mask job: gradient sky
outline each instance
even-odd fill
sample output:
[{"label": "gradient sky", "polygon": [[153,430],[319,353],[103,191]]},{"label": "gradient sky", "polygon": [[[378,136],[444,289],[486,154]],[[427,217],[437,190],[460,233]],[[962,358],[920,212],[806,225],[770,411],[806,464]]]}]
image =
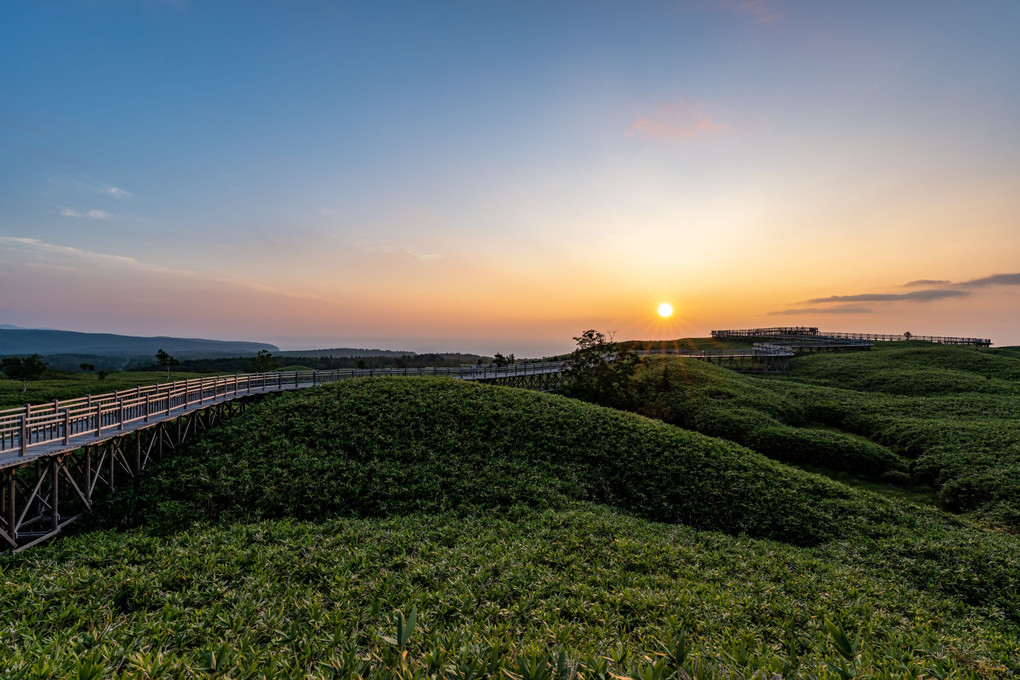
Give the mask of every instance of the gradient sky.
[{"label": "gradient sky", "polygon": [[[714,328],[809,324],[836,330],[990,337],[997,345],[1020,344],[1020,1],[829,2],[780,0],[359,2],[315,0],[38,0],[0,4],[0,323],[71,330],[267,341],[288,349],[343,346],[539,354],[568,351],[584,329],[615,330],[618,339],[705,336]],[[678,310],[672,320],[657,320],[654,308],[666,300]]]}]

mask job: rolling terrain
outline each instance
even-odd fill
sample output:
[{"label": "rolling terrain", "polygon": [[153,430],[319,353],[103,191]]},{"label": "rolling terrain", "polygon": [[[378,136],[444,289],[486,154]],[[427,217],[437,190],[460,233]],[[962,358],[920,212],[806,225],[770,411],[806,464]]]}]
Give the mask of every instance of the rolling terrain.
[{"label": "rolling terrain", "polygon": [[[632,378],[628,407],[656,418],[545,394],[435,379],[362,379],[269,398],[195,441],[185,452],[154,469],[138,487],[108,500],[81,533],[17,555],[0,555],[1,626],[10,642],[0,654],[10,677],[509,677],[791,677],[1013,677],[1020,669],[1020,542],[1013,532],[1004,470],[1015,464],[1016,357],[953,348],[904,347],[865,354],[801,357],[786,377],[745,377],[698,362],[654,359],[644,362]],[[969,479],[992,501],[963,508],[960,516],[835,481],[784,463],[810,466],[892,488],[930,484],[940,504],[949,506],[954,480]],[[970,435],[991,427],[983,440]]]}]

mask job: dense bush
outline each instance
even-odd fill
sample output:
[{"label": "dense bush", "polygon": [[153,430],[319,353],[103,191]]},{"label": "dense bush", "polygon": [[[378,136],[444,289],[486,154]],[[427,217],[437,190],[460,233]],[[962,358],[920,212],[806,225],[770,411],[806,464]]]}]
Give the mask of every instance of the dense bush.
[{"label": "dense bush", "polygon": [[629,395],[629,407],[637,412],[686,428],[739,443],[767,456],[789,463],[806,464],[876,477],[895,471],[907,472],[906,461],[879,444],[841,432],[809,426],[810,409],[799,400],[779,393],[754,378],[695,360],[679,360],[675,358],[649,358],[644,361],[631,382]]},{"label": "dense bush", "polygon": [[[904,582],[900,570],[870,567],[846,547],[834,544],[824,551],[646,522],[598,506],[581,505],[562,510],[503,516],[406,515],[398,518],[301,523],[283,520],[205,528],[159,538],[142,532],[92,533],[55,542],[16,556],[0,556],[0,627],[5,633],[0,655],[3,677],[232,678],[554,677],[561,678],[845,678],[843,670],[861,678],[1008,678],[1019,672],[1020,629],[995,608],[976,608]],[[906,557],[925,564],[921,551],[944,547],[894,545]],[[954,551],[972,555],[962,536]]]},{"label": "dense bush", "polygon": [[[445,380],[444,379],[361,379],[279,396],[222,425],[150,477],[134,499],[138,506],[133,519],[176,530],[192,521],[209,519],[318,518],[337,515],[363,517],[422,512],[555,508],[576,500],[607,503],[650,519],[810,545],[832,539],[856,521],[861,501],[842,485],[780,465],[737,445],[678,429],[653,420],[552,395]],[[883,503],[867,511],[868,516],[885,520],[890,508]],[[120,496],[117,513],[127,500]]]}]

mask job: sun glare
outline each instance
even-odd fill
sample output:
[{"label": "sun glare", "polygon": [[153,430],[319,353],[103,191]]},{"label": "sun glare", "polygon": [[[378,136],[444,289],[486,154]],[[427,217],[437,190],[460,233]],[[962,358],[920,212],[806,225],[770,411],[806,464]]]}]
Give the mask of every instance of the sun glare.
[{"label": "sun glare", "polygon": [[658,313],[661,317],[665,318],[670,317],[673,313],[673,308],[671,304],[664,302],[658,306]]}]

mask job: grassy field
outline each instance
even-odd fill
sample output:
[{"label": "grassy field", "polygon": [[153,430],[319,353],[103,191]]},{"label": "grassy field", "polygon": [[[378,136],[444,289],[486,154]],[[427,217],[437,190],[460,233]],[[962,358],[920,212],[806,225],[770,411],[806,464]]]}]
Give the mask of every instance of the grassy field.
[{"label": "grassy field", "polygon": [[929,489],[934,501],[950,511],[967,513],[1012,532],[1020,531],[1020,359],[1010,347],[993,351],[915,343],[881,343],[869,352],[819,354],[794,358],[791,371],[778,376],[742,375],[701,362],[654,358],[646,360],[634,377],[626,408],[696,431],[733,440],[770,457],[829,473],[848,483],[858,479],[880,492],[884,483],[890,494],[924,496]]},{"label": "grassy field", "polygon": [[[927,499],[922,479],[945,505],[947,483],[927,470],[966,476],[968,465],[1005,440],[998,460],[1008,466],[1017,389],[1009,352],[964,354],[932,366],[920,348],[900,346],[867,354],[800,357],[787,377],[748,377],[694,361],[646,361],[634,378],[629,404],[656,419],[545,394],[437,379],[376,378],[272,396],[216,428],[150,472],[138,487],[105,503],[79,533],[16,555],[0,555],[0,677],[114,677],[699,678],[1010,678],[1020,672],[1020,541],[987,506],[958,516],[908,500]],[[854,374],[901,369],[934,375],[929,388],[902,395],[904,381],[852,384],[840,360],[857,363]],[[982,423],[1000,427],[980,448],[956,448],[956,463],[942,437],[978,429]],[[827,472],[815,475],[776,458]],[[924,422],[944,428],[928,436]]]}]

